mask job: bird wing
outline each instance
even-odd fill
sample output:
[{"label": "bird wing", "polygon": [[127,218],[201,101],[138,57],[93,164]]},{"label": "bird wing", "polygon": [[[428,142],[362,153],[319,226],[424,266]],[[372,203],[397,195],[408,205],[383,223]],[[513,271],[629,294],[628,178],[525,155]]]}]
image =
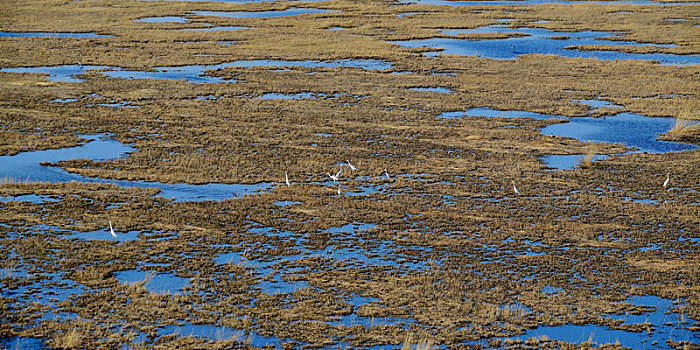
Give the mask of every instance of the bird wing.
[{"label": "bird wing", "polygon": [[110,229],[110,233],[115,239],[117,236],[114,230],[113,229],[111,222],[110,220],[109,225]]}]

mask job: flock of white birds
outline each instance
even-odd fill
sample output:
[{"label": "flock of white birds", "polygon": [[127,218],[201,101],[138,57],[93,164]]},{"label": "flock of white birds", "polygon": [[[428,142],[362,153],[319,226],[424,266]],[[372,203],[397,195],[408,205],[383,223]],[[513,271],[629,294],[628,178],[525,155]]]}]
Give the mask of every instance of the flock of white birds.
[{"label": "flock of white birds", "polygon": [[[346,164],[341,164],[341,168],[338,172],[334,174],[326,173],[327,176],[337,184],[341,175],[343,166],[347,165],[351,170],[355,171],[358,169],[348,160]],[[666,178],[662,185],[664,189],[668,189],[670,182],[670,173],[667,173]],[[516,196],[520,196],[522,195],[516,186],[515,181],[511,180],[512,188]],[[118,237],[116,233],[113,228],[111,221],[109,221],[109,225],[110,233],[114,239]],[[291,184],[287,171],[285,171],[285,183],[288,187],[292,185]],[[384,174],[387,179],[392,179],[391,175],[388,173],[387,169],[384,169]],[[337,194],[341,195],[341,190],[339,185],[337,189]]]}]

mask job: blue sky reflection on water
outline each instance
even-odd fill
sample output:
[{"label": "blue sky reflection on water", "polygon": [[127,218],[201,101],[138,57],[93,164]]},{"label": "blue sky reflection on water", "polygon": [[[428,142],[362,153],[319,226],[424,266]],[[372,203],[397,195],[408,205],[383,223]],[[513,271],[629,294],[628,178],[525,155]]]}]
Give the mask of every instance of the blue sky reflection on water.
[{"label": "blue sky reflection on water", "polygon": [[604,60],[626,60],[630,59],[656,61],[666,65],[687,65],[700,64],[700,55],[680,55],[657,53],[640,54],[611,51],[587,51],[571,49],[567,47],[586,45],[610,45],[618,47],[643,46],[672,47],[675,45],[641,44],[637,42],[605,40],[604,38],[616,37],[615,33],[591,31],[575,32],[558,32],[540,28],[509,28],[496,25],[472,29],[458,30],[444,30],[443,34],[454,35],[489,33],[520,35],[503,39],[492,39],[478,40],[462,38],[433,38],[393,42],[405,47],[416,48],[420,47],[439,48],[443,50],[425,53],[426,56],[432,57],[443,54],[447,55],[451,54],[505,60],[513,60],[524,54],[550,54],[574,58],[594,58]]},{"label": "blue sky reflection on water", "polygon": [[158,188],[162,191],[157,195],[177,201],[190,201],[221,200],[272,189],[273,183],[241,184],[227,184],[211,183],[198,185],[181,183],[164,183],[145,181],[114,180],[88,177],[68,172],[57,167],[43,166],[42,162],[56,163],[56,162],[74,159],[87,159],[95,161],[114,159],[125,156],[136,149],[107,138],[105,134],[97,135],[83,135],[83,137],[91,141],[81,146],[60,149],[25,152],[10,156],[0,156],[0,164],[6,165],[0,168],[0,178],[4,177],[14,179],[18,181],[41,182],[49,182],[53,183],[74,181],[92,183],[109,183],[124,187]]}]

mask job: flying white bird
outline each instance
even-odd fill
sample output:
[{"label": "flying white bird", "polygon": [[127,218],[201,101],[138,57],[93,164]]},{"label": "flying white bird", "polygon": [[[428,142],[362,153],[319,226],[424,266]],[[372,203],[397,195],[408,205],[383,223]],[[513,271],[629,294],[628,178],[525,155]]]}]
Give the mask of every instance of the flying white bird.
[{"label": "flying white bird", "polygon": [[335,182],[337,182],[339,179],[340,174],[341,176],[342,170],[342,166],[341,169],[334,175],[327,173],[328,176]]},{"label": "flying white bird", "polygon": [[384,174],[387,178],[388,179],[392,179],[392,178],[388,172],[386,168],[384,170]]},{"label": "flying white bird", "polygon": [[285,182],[287,186],[290,186],[290,183],[288,175],[286,171],[285,172]]},{"label": "flying white bird", "polygon": [[351,163],[348,159],[347,162],[347,163],[351,170],[355,171],[356,170],[358,169],[352,164]]},{"label": "flying white bird", "polygon": [[667,173],[667,177],[663,184],[663,187],[666,188],[667,188],[670,182],[670,173]]},{"label": "flying white bird", "polygon": [[110,234],[115,238],[117,238],[117,236],[112,226],[111,221],[109,221]]},{"label": "flying white bird", "polygon": [[517,188],[515,184],[514,180],[512,180],[513,189],[514,191],[517,195],[521,195],[521,194]]}]

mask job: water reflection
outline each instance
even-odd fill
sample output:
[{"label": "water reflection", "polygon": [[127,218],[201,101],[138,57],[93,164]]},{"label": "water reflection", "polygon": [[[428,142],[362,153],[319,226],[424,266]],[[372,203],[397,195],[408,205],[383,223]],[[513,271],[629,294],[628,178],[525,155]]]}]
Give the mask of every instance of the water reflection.
[{"label": "water reflection", "polygon": [[105,35],[94,33],[89,32],[83,33],[77,33],[55,32],[16,32],[0,31],[0,38],[7,37],[27,38],[32,37],[48,37],[71,38],[97,38],[114,37],[111,35]]},{"label": "water reflection", "polygon": [[476,56],[494,59],[512,60],[526,54],[551,54],[565,57],[592,58],[604,60],[625,60],[631,59],[656,61],[668,65],[687,65],[700,64],[700,55],[679,55],[659,53],[648,53],[642,54],[611,51],[587,51],[571,49],[575,46],[598,45],[605,45],[617,47],[634,47],[641,46],[664,47],[672,47],[676,45],[644,44],[629,41],[605,40],[604,37],[617,37],[616,33],[591,31],[575,32],[558,32],[540,28],[510,28],[498,25],[493,25],[474,29],[460,30],[443,30],[444,34],[453,35],[491,33],[515,35],[504,39],[486,39],[482,40],[455,38],[434,38],[394,42],[400,45],[412,48],[425,47],[441,49],[441,51],[429,52],[424,55],[432,57],[443,54],[448,55],[452,54],[457,55]]},{"label": "water reflection", "polygon": [[193,83],[219,83],[224,82],[235,83],[235,80],[225,80],[219,77],[206,75],[206,72],[229,67],[281,67],[326,68],[353,68],[371,70],[384,70],[392,68],[392,64],[381,60],[365,59],[341,59],[329,61],[309,60],[296,61],[286,60],[243,60],[213,65],[193,65],[169,67],[156,67],[149,71],[136,71],[123,69],[118,67],[104,66],[74,65],[7,68],[0,68],[0,72],[48,74],[48,80],[58,82],[80,82],[85,81],[73,76],[93,70],[103,70],[103,74],[108,77],[126,79],[156,79],[183,80]]},{"label": "water reflection", "polygon": [[136,150],[130,146],[122,144],[114,140],[107,139],[105,134],[83,135],[83,137],[92,141],[80,146],[60,149],[26,152],[11,156],[0,156],[0,164],[4,165],[0,170],[0,177],[31,182],[49,182],[53,183],[74,181],[90,183],[109,183],[124,187],[160,188],[159,196],[180,201],[203,201],[207,200],[218,201],[272,189],[273,183],[244,184],[223,184],[213,183],[198,185],[179,183],[174,184],[144,181],[136,181],[114,180],[86,177],[78,174],[71,173],[59,168],[40,165],[45,162],[50,163],[74,159],[88,159],[93,161],[108,160],[122,157]]}]

